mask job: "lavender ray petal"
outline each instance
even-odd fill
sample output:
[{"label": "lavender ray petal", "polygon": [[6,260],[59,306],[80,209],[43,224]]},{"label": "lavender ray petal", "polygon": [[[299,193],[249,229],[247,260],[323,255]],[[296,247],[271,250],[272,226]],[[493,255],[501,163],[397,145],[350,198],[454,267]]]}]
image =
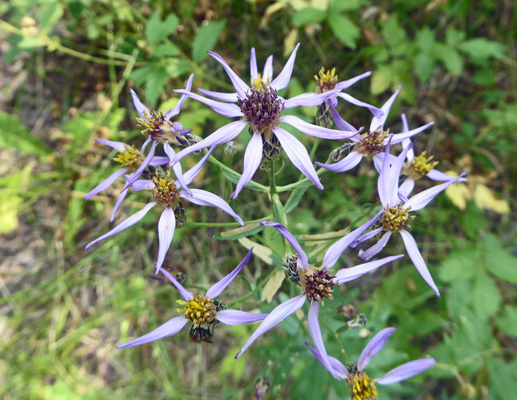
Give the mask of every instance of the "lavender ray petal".
[{"label": "lavender ray petal", "polygon": [[393,135],[392,144],[396,144],[400,143],[409,138],[429,128],[434,125],[434,121],[430,123],[423,126],[409,131],[404,133],[395,134]]},{"label": "lavender ray petal", "polygon": [[390,170],[390,186],[388,190],[391,196],[388,201],[390,205],[394,205],[398,203],[399,195],[399,190],[398,186],[400,178],[400,174],[405,163],[407,154],[410,149],[412,149],[412,144],[404,149],[399,156],[395,158],[395,160],[392,164]]},{"label": "lavender ray petal", "polygon": [[426,190],[417,194],[409,199],[409,201],[403,205],[407,208],[411,207],[411,212],[419,210],[425,207],[430,202],[441,192],[451,185],[455,183],[465,175],[463,172],[460,176],[453,179],[449,181]]},{"label": "lavender ray petal", "polygon": [[265,318],[238,353],[236,354],[235,359],[239,358],[249,347],[256,339],[271,329],[283,320],[297,311],[302,307],[307,297],[303,294],[286,301],[278,306]]},{"label": "lavender ray petal", "polygon": [[399,194],[401,194],[407,198],[411,193],[413,190],[415,185],[415,181],[410,179],[406,179],[399,188]]},{"label": "lavender ray petal", "polygon": [[187,185],[189,185],[196,177],[199,173],[210,156],[215,148],[215,146],[213,146],[198,163],[184,174],[184,179]]},{"label": "lavender ray petal", "polygon": [[125,344],[116,346],[117,349],[129,348],[135,346],[140,345],[154,341],[167,337],[172,336],[179,332],[188,322],[184,316],[180,316],[172,319],[167,322],[151,332],[143,336],[129,342]]},{"label": "lavender ray petal", "polygon": [[150,209],[156,205],[155,201],[147,204],[144,208],[131,216],[124,221],[116,227],[107,233],[96,239],[88,244],[85,248],[86,251],[88,249],[96,243],[117,234],[140,221],[147,213]]},{"label": "lavender ray petal", "polygon": [[172,92],[183,94],[200,102],[208,106],[221,115],[231,118],[236,117],[242,117],[243,115],[239,107],[235,104],[223,103],[219,102],[203,97],[191,92],[184,90],[175,90]]},{"label": "lavender ray petal", "polygon": [[382,259],[359,265],[354,267],[341,269],[336,272],[336,280],[337,284],[341,285],[345,283],[356,279],[363,275],[380,267],[390,262],[405,256],[402,254],[400,255],[387,257]]},{"label": "lavender ray petal", "polygon": [[384,115],[384,112],[380,109],[369,104],[358,100],[355,98],[345,93],[341,92],[337,96],[352,104],[356,105],[360,107],[367,108],[375,117],[380,118]]},{"label": "lavender ray petal", "polygon": [[401,115],[402,125],[402,132],[404,133],[409,131],[409,129],[406,116],[403,112]]},{"label": "lavender ray petal", "polygon": [[150,136],[149,135],[142,145],[141,149],[142,153],[143,151],[144,153],[147,146],[152,140]]},{"label": "lavender ray petal", "polygon": [[140,100],[138,96],[134,90],[130,89],[134,105],[140,118],[144,120],[145,121],[147,121],[147,117],[146,119],[145,114],[148,114],[148,109]]},{"label": "lavender ray petal", "polygon": [[387,385],[399,382],[408,379],[425,371],[433,366],[436,362],[436,360],[432,358],[425,358],[423,359],[415,360],[401,365],[397,367],[390,371],[382,377],[374,381],[377,383],[383,385]]},{"label": "lavender ray petal", "polygon": [[258,80],[258,70],[256,56],[255,52],[255,48],[251,48],[250,57],[250,71],[252,83],[252,85],[254,80]]},{"label": "lavender ray petal", "polygon": [[289,109],[303,106],[304,107],[311,107],[318,106],[324,103],[328,99],[336,95],[340,90],[333,90],[331,91],[319,94],[309,93],[305,93],[294,97],[289,99],[284,100],[284,108]]},{"label": "lavender ray petal", "polygon": [[263,77],[262,77],[264,81],[268,81],[272,80],[273,76],[273,57],[271,54],[267,59],[264,68],[263,73]]},{"label": "lavender ray petal", "polygon": [[375,223],[379,218],[383,210],[381,210],[370,220],[364,224],[348,234],[335,243],[329,248],[325,254],[322,264],[323,268],[327,269],[333,266],[337,261],[346,248],[354,241],[364,232],[368,229],[375,224]]},{"label": "lavender ray petal", "polygon": [[364,371],[364,369],[373,357],[379,353],[385,345],[387,341],[391,336],[398,328],[385,328],[375,335],[369,342],[363,350],[358,360],[357,367],[359,371]]},{"label": "lavender ray petal", "polygon": [[350,245],[351,248],[354,248],[361,243],[362,243],[374,237],[378,234],[383,231],[383,227],[380,227],[364,234],[357,239],[353,242]]},{"label": "lavender ray petal", "polygon": [[124,175],[127,171],[127,170],[123,168],[124,169],[117,170],[106,179],[98,185],[91,191],[86,195],[84,197],[85,200],[88,200],[100,193],[109,187],[119,178]]},{"label": "lavender ray petal", "polygon": [[401,230],[400,232],[409,256],[415,266],[420,274],[427,284],[431,287],[438,297],[440,297],[439,290],[434,282],[430,273],[423,258],[413,237],[409,232],[405,230]]},{"label": "lavender ray petal", "polygon": [[226,325],[235,326],[252,323],[264,320],[269,314],[258,314],[250,313],[242,311],[234,310],[223,310],[216,313],[216,319]]},{"label": "lavender ray petal", "polygon": [[253,246],[244,258],[234,270],[218,282],[208,289],[206,296],[208,298],[213,299],[220,295],[226,288],[235,278],[246,265],[249,261],[252,255],[253,251]]},{"label": "lavender ray petal", "polygon": [[124,190],[126,189],[134,183],[139,177],[147,167],[153,158],[158,142],[154,141],[153,142],[150,149],[150,150],[148,154],[140,166],[134,174],[131,180],[127,181]]},{"label": "lavender ray petal", "polygon": [[321,361],[320,361],[323,365],[335,378],[339,380],[341,379],[340,374],[335,371],[330,362],[324,344],[322,336],[321,329],[319,325],[318,315],[320,310],[320,305],[317,301],[312,301],[309,308],[308,317],[308,322],[309,328],[314,344],[316,351],[321,357]]},{"label": "lavender ray petal", "polygon": [[127,189],[125,190],[124,190],[120,193],[114,208],[110,219],[110,222],[113,222],[118,211],[120,207],[128,192],[128,189]]},{"label": "lavender ray petal", "polygon": [[[337,111],[335,107],[336,106],[330,105],[330,107],[334,122],[338,128],[339,129],[345,131],[354,131],[354,130],[358,131],[350,124],[343,119],[342,118]],[[350,139],[356,142],[360,141],[358,135],[356,138],[352,138]]]},{"label": "lavender ray petal", "polygon": [[[401,114],[402,126],[402,133],[405,133],[409,131],[408,123],[407,122],[406,116],[405,114]],[[411,144],[411,139],[407,138],[402,141],[402,143],[403,149]],[[408,153],[407,155],[408,161],[411,161],[414,157],[414,151],[412,148]]]},{"label": "lavender ray petal", "polygon": [[371,71],[369,71],[350,79],[343,81],[337,83],[336,88],[338,88],[342,90],[346,89],[354,84],[360,80],[361,80],[371,75]]},{"label": "lavender ray petal", "polygon": [[362,259],[366,261],[370,259],[381,251],[386,245],[390,237],[392,232],[391,231],[387,231],[378,242],[369,248],[368,250],[364,251],[361,249],[358,254],[358,256]]},{"label": "lavender ray petal", "polygon": [[[340,361],[333,357],[329,356],[328,355],[328,359],[333,369],[338,375],[341,379],[346,379],[348,376],[348,372],[346,368]],[[310,345],[306,339],[305,343],[311,352],[320,363],[325,367],[323,360],[321,356],[317,351],[317,350]],[[331,372],[330,369],[329,372]]]},{"label": "lavender ray petal", "polygon": [[279,223],[267,221],[262,221],[261,224],[263,226],[267,226],[272,227],[275,229],[288,241],[298,254],[300,263],[305,270],[309,266],[308,258],[306,254],[302,248],[299,243],[295,238],[288,230],[288,229]]},{"label": "lavender ray petal", "polygon": [[247,122],[240,120],[242,121],[238,121],[232,122],[220,128],[201,141],[180,151],[171,162],[170,165],[172,165],[176,163],[186,156],[197,151],[201,150],[205,148],[216,146],[220,144],[225,143],[232,140],[239,135],[247,124]]},{"label": "lavender ray petal", "polygon": [[273,130],[282,147],[291,161],[318,189],[323,190],[323,186],[320,181],[307,151],[300,141],[285,130],[279,127],[275,127]]},{"label": "lavender ray petal", "polygon": [[[428,178],[435,181],[441,181],[446,182],[452,180],[454,180],[456,177],[451,176],[437,170],[433,169],[427,174]],[[460,178],[457,182],[468,182],[468,179],[464,178]]]},{"label": "lavender ray petal", "polygon": [[334,164],[324,164],[319,162],[315,162],[317,166],[324,168],[333,172],[337,172],[341,173],[352,169],[359,164],[363,157],[359,152],[353,151],[347,156],[345,158]]},{"label": "lavender ray petal", "polygon": [[186,301],[188,301],[193,298],[193,293],[184,288],[174,277],[171,273],[164,269],[160,271],[176,288],[184,299]]},{"label": "lavender ray petal", "polygon": [[171,208],[165,208],[159,220],[158,228],[159,238],[159,249],[158,256],[155,268],[156,268],[156,275],[160,272],[166,254],[172,242],[174,234],[176,223],[174,212]]},{"label": "lavender ray petal", "polygon": [[[178,186],[178,182],[180,188],[187,193],[190,194],[190,190],[188,187],[183,175],[181,164],[179,162],[172,165],[172,168],[177,179],[175,180],[177,181],[176,186]],[[168,143],[164,143],[164,150],[168,157],[171,162],[175,157],[176,153]]]},{"label": "lavender ray petal", "polygon": [[[386,146],[385,153],[381,170],[378,180],[378,191],[379,197],[384,208],[389,205],[394,206],[395,204],[398,191],[398,181],[394,186],[392,183],[392,177],[390,169],[390,164],[389,159],[391,142],[392,134]],[[385,160],[389,160],[386,163]]]},{"label": "lavender ray petal", "polygon": [[262,138],[260,134],[256,132],[252,136],[244,154],[243,172],[237,183],[235,190],[230,197],[231,201],[235,199],[241,191],[252,178],[259,167],[261,163],[263,154],[263,147]]},{"label": "lavender ray petal", "polygon": [[238,97],[237,93],[227,93],[211,91],[202,89],[198,89],[198,91],[204,95],[221,101],[233,103],[237,102],[238,98]]},{"label": "lavender ray petal", "polygon": [[276,90],[280,90],[287,87],[291,78],[292,73],[296,56],[300,43],[298,43],[292,53],[284,67],[278,76],[271,82],[269,86]]},{"label": "lavender ray petal", "polygon": [[[384,162],[385,153],[377,153],[379,154],[375,154],[372,158],[374,163],[374,167],[380,175],[381,169],[382,171],[382,166]],[[394,163],[397,157],[391,154],[389,155],[390,165]]]},{"label": "lavender ray petal", "polygon": [[399,190],[398,197],[398,198],[401,202],[406,203],[408,200],[407,196],[406,196],[402,193]]},{"label": "lavender ray petal", "polygon": [[[166,120],[168,120],[173,117],[179,114],[181,110],[182,105],[183,105],[187,98],[187,96],[183,95],[173,109],[169,110],[164,116]],[[191,74],[187,82],[186,88],[186,92],[191,90],[194,74]]]},{"label": "lavender ray petal", "polygon": [[234,87],[240,98],[244,98],[247,92],[250,88],[229,66],[225,60],[219,55],[213,52],[209,51],[206,53],[211,56],[219,62],[223,67],[231,80]]},{"label": "lavender ray petal", "polygon": [[233,210],[228,203],[218,196],[209,192],[203,190],[197,189],[190,189],[191,195],[181,192],[180,195],[181,197],[186,199],[195,204],[202,206],[209,206],[218,208],[225,212],[234,218],[240,225],[244,226],[242,218],[237,215]]},{"label": "lavender ray petal", "polygon": [[97,138],[96,141],[103,144],[108,146],[121,152],[123,152],[126,150],[126,146],[129,147],[125,143],[116,141],[112,141],[104,139],[101,139]]},{"label": "lavender ray petal", "polygon": [[311,136],[326,139],[336,140],[343,139],[347,139],[358,134],[359,133],[355,130],[351,132],[347,131],[339,131],[322,127],[308,123],[297,117],[292,115],[281,116],[280,121],[288,124],[296,128],[302,132]]},{"label": "lavender ray petal", "polygon": [[155,156],[151,161],[149,164],[151,166],[160,166],[168,164],[170,160],[168,157]]},{"label": "lavender ray petal", "polygon": [[381,109],[384,113],[383,117],[378,118],[374,116],[374,118],[372,119],[370,127],[370,131],[375,131],[378,129],[383,129],[386,120],[390,109],[393,103],[396,98],[402,87],[401,84],[396,90],[394,93],[382,107]]},{"label": "lavender ray petal", "polygon": [[152,180],[136,180],[131,186],[135,192],[136,191],[149,190],[149,188],[154,188],[154,184]]}]

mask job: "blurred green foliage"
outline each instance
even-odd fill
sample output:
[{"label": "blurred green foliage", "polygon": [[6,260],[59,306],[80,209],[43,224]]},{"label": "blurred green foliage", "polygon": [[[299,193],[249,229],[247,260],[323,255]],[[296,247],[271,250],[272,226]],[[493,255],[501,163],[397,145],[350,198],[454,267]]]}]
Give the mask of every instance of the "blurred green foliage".
[{"label": "blurred green foliage", "polygon": [[[0,113],[2,167],[0,181],[0,228],[8,257],[14,252],[24,255],[35,245],[36,255],[2,271],[0,394],[5,399],[193,398],[250,399],[257,379],[266,372],[273,380],[270,399],[341,399],[347,396],[346,383],[334,381],[309,353],[302,340],[309,336],[305,314],[290,318],[257,342],[242,360],[232,358],[251,333],[254,327],[216,327],[215,346],[196,346],[184,335],[125,351],[116,351],[114,345],[160,325],[174,315],[176,294],[172,288],[146,278],[156,251],[156,216],[152,211],[141,225],[86,253],[83,245],[109,228],[107,221],[120,188],[111,190],[86,203],[81,197],[113,171],[112,154],[94,143],[96,136],[128,142],[139,139],[128,87],[134,87],[148,105],[169,109],[176,103],[170,89],[181,88],[189,75],[195,72],[195,87],[231,91],[225,72],[205,52],[211,50],[221,53],[244,80],[248,75],[249,49],[255,46],[259,65],[274,53],[276,74],[297,41],[302,42],[288,96],[314,90],[312,76],[323,66],[336,68],[341,81],[371,69],[370,84],[357,84],[349,93],[377,106],[401,83],[404,89],[387,122],[399,128],[399,112],[405,112],[413,123],[437,121],[434,131],[415,140],[415,147],[435,154],[441,170],[468,171],[470,180],[462,193],[465,207],[457,208],[458,197],[441,196],[413,222],[414,230],[443,296],[437,300],[412,265],[402,262],[346,287],[321,311],[328,353],[342,359],[340,341],[353,361],[359,355],[370,334],[388,326],[399,326],[398,331],[368,369],[374,378],[401,363],[430,353],[439,362],[429,373],[402,384],[382,388],[381,399],[425,399],[427,392],[440,399],[510,399],[517,391],[517,233],[510,213],[495,213],[475,195],[483,184],[491,191],[487,202],[504,201],[515,211],[516,167],[515,128],[517,124],[514,8],[511,3],[490,0],[424,1],[311,0],[241,1],[14,0],[0,4],[0,37],[6,70],[22,62],[25,81],[16,87],[14,78],[2,87],[2,94],[13,94]],[[242,258],[243,248],[257,245],[257,255],[231,294],[237,297],[251,290],[274,269],[283,250],[277,236],[259,227],[236,233],[223,230],[179,229],[169,258],[188,273],[190,284],[206,288]],[[325,193],[310,186],[298,191],[287,207],[292,231],[298,235],[337,232],[353,222],[358,225],[376,200],[374,178],[368,169],[340,176],[324,175]],[[187,101],[179,121],[204,137],[226,121],[195,101]],[[214,164],[201,178],[200,184],[228,199],[236,177]],[[243,191],[236,204],[249,220],[270,214],[265,193]],[[346,321],[336,313],[334,304],[352,303],[369,317],[368,329],[340,331]],[[219,221],[222,217],[208,209],[190,208],[189,221]],[[364,126],[370,117],[365,111],[339,107],[353,125]],[[312,259],[320,259],[330,242],[306,238]],[[146,200],[136,195],[121,210],[127,215]],[[285,165],[279,185],[295,182],[297,175]],[[332,146],[321,142],[314,159],[325,160]],[[233,165],[240,171],[243,143],[238,143]],[[282,293],[260,311],[267,312],[288,296]],[[310,121],[315,110],[295,110],[297,115]],[[352,251],[342,258],[345,265],[359,262]],[[248,309],[259,308],[260,296],[246,300]],[[399,254],[403,245],[394,240],[387,253]],[[257,174],[258,183],[266,183],[266,173]],[[313,143],[299,136],[308,148]]]}]

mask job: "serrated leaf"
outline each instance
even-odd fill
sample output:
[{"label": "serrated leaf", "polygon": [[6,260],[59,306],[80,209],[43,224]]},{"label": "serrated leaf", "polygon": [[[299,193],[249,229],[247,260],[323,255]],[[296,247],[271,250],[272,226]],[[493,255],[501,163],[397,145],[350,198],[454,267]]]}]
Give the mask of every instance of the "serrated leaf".
[{"label": "serrated leaf", "polygon": [[160,13],[159,11],[155,11],[151,17],[147,22],[145,30],[146,36],[150,44],[154,46],[171,34],[175,31],[179,23],[179,19],[176,15],[171,13],[166,17],[164,21],[161,20]]},{"label": "serrated leaf", "polygon": [[513,398],[517,392],[517,364],[514,360],[512,363],[505,363],[497,358],[493,357],[489,357],[488,362],[488,368],[490,375],[490,392],[495,394],[499,400],[507,400]]},{"label": "serrated leaf", "polygon": [[257,224],[252,224],[219,233],[215,234],[215,238],[219,240],[236,240],[241,238],[250,236],[259,232],[265,228],[259,223],[255,223]]},{"label": "serrated leaf", "polygon": [[340,42],[351,48],[355,50],[357,41],[360,37],[361,32],[359,28],[346,16],[338,13],[331,13],[329,20],[330,26],[334,34]]},{"label": "serrated leaf", "polygon": [[397,16],[393,14],[388,20],[384,22],[381,33],[385,40],[390,46],[390,47],[394,48],[405,42],[409,41],[408,40],[405,30],[399,24]]},{"label": "serrated leaf", "polygon": [[517,337],[517,308],[508,306],[504,310],[501,316],[497,318],[496,322],[496,326],[503,332],[507,334],[512,336]]},{"label": "serrated leaf", "polygon": [[477,265],[479,256],[475,250],[471,248],[463,251],[457,251],[450,254],[442,261],[439,272],[440,279],[446,282],[454,282],[460,280],[471,280],[479,271]]},{"label": "serrated leaf", "polygon": [[463,67],[463,60],[460,54],[452,47],[441,44],[437,45],[433,48],[433,55],[442,62],[448,71],[457,75],[461,74]]},{"label": "serrated leaf", "polygon": [[292,20],[293,25],[300,27],[306,25],[313,23],[317,23],[323,21],[326,17],[326,13],[324,10],[308,7],[299,10],[293,15]]},{"label": "serrated leaf", "polygon": [[155,107],[158,99],[160,95],[164,90],[165,85],[166,85],[169,78],[167,71],[164,67],[160,66],[153,66],[151,72],[146,76],[145,87],[145,91],[148,103],[150,107]]},{"label": "serrated leaf", "polygon": [[453,28],[448,28],[445,33],[446,43],[451,46],[457,44],[465,39],[465,32],[457,30]]},{"label": "serrated leaf", "polygon": [[501,303],[501,296],[497,287],[491,278],[485,273],[478,273],[473,284],[471,296],[472,302],[472,306],[476,314],[480,318],[488,318],[494,314],[498,310]]},{"label": "serrated leaf", "polygon": [[225,26],[226,22],[225,19],[221,21],[210,21],[207,25],[201,26],[198,30],[194,39],[192,50],[192,57],[194,62],[198,63],[204,60],[207,56],[206,52],[212,50],[215,45]]},{"label": "serrated leaf", "polygon": [[503,44],[483,38],[477,38],[475,39],[469,40],[458,45],[458,49],[469,55],[473,60],[486,60],[490,58],[494,58],[498,59],[504,57],[506,52],[506,48]]},{"label": "serrated leaf", "polygon": [[24,125],[15,115],[11,115],[0,110],[0,125],[1,129],[0,140],[0,148],[7,148],[16,150],[26,154],[33,154],[41,156],[50,154],[52,151],[48,148],[39,140],[31,135],[29,128]]},{"label": "serrated leaf", "polygon": [[416,37],[416,41],[418,46],[420,50],[425,52],[426,51],[430,50],[433,45],[435,41],[435,35],[433,31],[427,27],[417,32]]},{"label": "serrated leaf", "polygon": [[514,284],[517,283],[517,257],[512,256],[502,245],[497,237],[492,234],[487,234],[484,239],[483,243],[484,249],[484,263],[487,270],[498,278]]},{"label": "serrated leaf", "polygon": [[424,83],[426,83],[432,75],[433,71],[434,71],[435,61],[432,57],[425,53],[420,53],[415,57],[414,62],[414,68],[417,75],[420,80]]}]

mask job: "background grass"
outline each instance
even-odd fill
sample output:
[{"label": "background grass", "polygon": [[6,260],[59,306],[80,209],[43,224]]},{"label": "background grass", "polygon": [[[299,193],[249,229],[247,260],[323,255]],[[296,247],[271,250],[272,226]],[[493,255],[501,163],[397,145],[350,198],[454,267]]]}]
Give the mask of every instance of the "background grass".
[{"label": "background grass", "polygon": [[[270,399],[339,399],[347,397],[346,384],[334,381],[307,352],[302,339],[309,336],[305,316],[292,317],[261,339],[238,362],[232,358],[254,328],[217,326],[213,345],[192,343],[185,333],[148,345],[117,352],[115,345],[150,331],[175,315],[177,294],[171,287],[148,278],[157,250],[156,213],[151,212],[140,225],[86,252],[83,246],[109,229],[109,217],[120,187],[115,186],[88,203],[81,198],[114,169],[113,155],[93,140],[98,137],[142,143],[128,89],[132,86],[150,105],[168,109],[178,100],[169,90],[182,87],[190,72],[195,72],[194,88],[232,90],[223,69],[205,53],[211,49],[222,55],[243,79],[249,75],[249,50],[255,46],[260,68],[271,53],[277,75],[296,42],[302,42],[287,96],[314,90],[313,76],[321,67],[336,68],[340,80],[371,70],[373,75],[347,91],[359,99],[380,106],[400,83],[404,87],[387,120],[393,132],[400,130],[400,113],[405,112],[412,128],[435,120],[433,129],[415,138],[415,148],[435,155],[440,171],[468,171],[470,183],[437,198],[411,225],[443,296],[437,300],[407,260],[394,264],[343,288],[321,312],[329,353],[339,357],[341,341],[352,359],[358,355],[371,333],[392,325],[400,328],[368,371],[374,377],[405,361],[430,354],[440,362],[428,374],[381,390],[381,399],[510,399],[516,391],[517,281],[515,206],[516,184],[515,142],[516,114],[515,10],[511,1],[209,1],[166,1],[17,0],[0,4],[0,148],[0,249],[2,257],[0,280],[0,395],[6,399],[99,399],[103,398],[252,399],[256,381],[266,373],[273,381]],[[354,172],[323,177],[324,193],[310,186],[299,205],[289,215],[290,227],[297,235],[339,231],[364,216],[376,200],[375,171],[366,163]],[[190,284],[205,288],[226,274],[246,253],[237,241],[218,241],[213,236],[222,229],[178,229],[166,262],[186,273]],[[179,121],[203,138],[226,121],[195,101],[187,101]],[[275,268],[256,256],[222,298],[228,302],[246,293]],[[246,189],[232,205],[247,220],[270,214],[267,196]],[[368,330],[334,333],[345,324],[334,306],[341,302],[352,303],[369,317]],[[229,199],[231,183],[210,164],[195,184]],[[195,206],[187,208],[188,221],[231,222],[223,213]],[[293,289],[286,283],[271,304],[264,305],[258,296],[247,299],[242,309],[268,312]],[[368,124],[369,112],[339,103],[343,117],[357,127]],[[116,220],[120,222],[148,200],[137,194],[127,199]],[[281,242],[267,230],[250,238],[282,254]],[[324,161],[336,144],[322,141],[313,159]],[[279,185],[295,182],[299,174],[286,164]],[[234,158],[225,160],[241,170],[244,143],[239,140]],[[307,241],[315,258],[330,242]],[[340,260],[343,265],[352,265],[359,260],[351,251]],[[404,248],[395,240],[386,251],[398,255]],[[314,117],[315,109],[295,111],[308,120]],[[266,184],[266,173],[260,170],[255,180]],[[302,138],[309,149],[312,140]],[[430,186],[419,182],[417,190]]]}]

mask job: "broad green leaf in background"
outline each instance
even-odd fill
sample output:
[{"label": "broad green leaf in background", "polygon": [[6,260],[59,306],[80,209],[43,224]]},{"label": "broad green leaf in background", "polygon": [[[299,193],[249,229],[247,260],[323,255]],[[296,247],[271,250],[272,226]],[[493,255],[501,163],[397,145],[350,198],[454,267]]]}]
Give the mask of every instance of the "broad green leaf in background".
[{"label": "broad green leaf in background", "polygon": [[437,43],[433,46],[432,54],[443,63],[447,70],[452,73],[457,75],[461,74],[463,67],[463,61],[459,53],[452,47]]},{"label": "broad green leaf in background", "polygon": [[[514,398],[517,391],[517,363],[514,361],[510,363],[505,363],[497,358],[491,357],[488,361],[488,368],[490,375],[490,393],[495,393],[497,400],[506,400]],[[492,395],[490,398],[493,399]]]},{"label": "broad green leaf in background", "polygon": [[155,11],[147,23],[145,29],[146,36],[150,44],[154,46],[171,34],[175,31],[179,23],[179,19],[176,15],[171,13],[166,17],[164,21],[161,20],[160,13],[159,11]]},{"label": "broad green leaf in background", "polygon": [[194,62],[198,63],[204,60],[207,56],[206,52],[212,50],[214,47],[226,24],[225,20],[220,21],[210,21],[207,25],[201,26],[195,36],[193,45],[192,50],[192,57]]},{"label": "broad green leaf in background", "polygon": [[353,23],[351,19],[344,15],[337,13],[331,13],[329,20],[331,28],[333,32],[340,42],[355,50],[357,41],[360,37],[361,33],[360,29]]},{"label": "broad green leaf in background", "polygon": [[414,68],[417,75],[420,80],[424,83],[426,83],[432,75],[435,67],[435,59],[426,53],[420,53],[415,57],[414,62]]},{"label": "broad green leaf in background", "polygon": [[44,145],[41,141],[32,136],[29,129],[15,116],[0,110],[0,148],[7,148],[16,150],[26,154],[32,154],[42,156],[50,154],[51,150]]},{"label": "broad green leaf in background", "polygon": [[373,95],[377,95],[382,93],[387,90],[390,86],[392,82],[393,78],[393,74],[390,67],[385,65],[381,65],[372,75],[371,84],[371,91]]},{"label": "broad green leaf in background", "polygon": [[502,245],[497,237],[492,234],[487,234],[484,239],[483,243],[484,247],[484,261],[486,269],[498,278],[511,283],[517,283],[517,257],[512,256]]},{"label": "broad green leaf in background", "polygon": [[496,319],[496,324],[499,329],[505,333],[514,337],[517,337],[517,308],[508,306],[503,311],[502,315]]},{"label": "broad green leaf in background", "polygon": [[314,23],[322,22],[326,17],[326,11],[309,7],[308,7],[299,10],[293,15],[292,20],[293,25],[298,26],[302,26]]},{"label": "broad green leaf in background", "polygon": [[504,57],[506,50],[505,46],[502,44],[497,42],[491,41],[485,38],[477,38],[475,39],[469,40],[458,45],[458,49],[462,51],[468,55],[474,60],[484,61],[492,57],[498,59]]},{"label": "broad green leaf in background", "polygon": [[424,52],[429,51],[432,47],[435,41],[435,36],[434,32],[430,29],[426,27],[426,28],[423,29],[417,32],[416,37],[416,41],[418,46],[420,50]]}]

